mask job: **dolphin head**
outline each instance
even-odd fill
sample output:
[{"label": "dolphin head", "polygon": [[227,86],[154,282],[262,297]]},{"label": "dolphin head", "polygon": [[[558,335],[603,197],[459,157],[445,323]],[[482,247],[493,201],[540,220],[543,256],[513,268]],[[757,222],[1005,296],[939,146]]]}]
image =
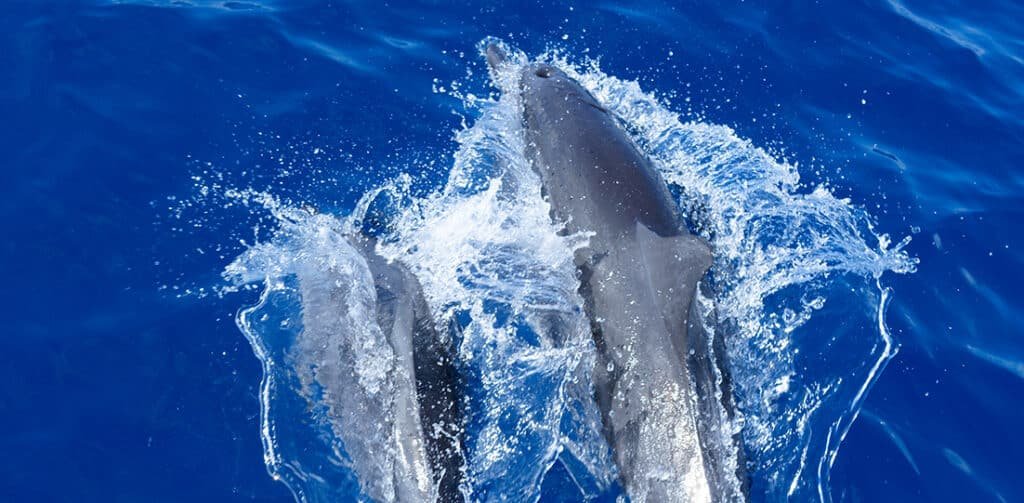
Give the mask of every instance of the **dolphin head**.
[{"label": "dolphin head", "polygon": [[558,67],[545,63],[535,63],[526,66],[522,71],[520,77],[520,87],[524,115],[528,126],[538,126],[549,121],[557,121],[580,110],[592,108],[604,113],[608,113],[584,87]]},{"label": "dolphin head", "polygon": [[[556,121],[575,111],[582,105],[608,113],[585,88],[559,68],[551,64],[538,62],[526,65],[521,71],[519,81],[524,117],[528,126],[541,126],[550,121]],[[483,51],[488,64],[494,70],[508,63],[508,57],[504,48],[498,42],[490,42]]]}]

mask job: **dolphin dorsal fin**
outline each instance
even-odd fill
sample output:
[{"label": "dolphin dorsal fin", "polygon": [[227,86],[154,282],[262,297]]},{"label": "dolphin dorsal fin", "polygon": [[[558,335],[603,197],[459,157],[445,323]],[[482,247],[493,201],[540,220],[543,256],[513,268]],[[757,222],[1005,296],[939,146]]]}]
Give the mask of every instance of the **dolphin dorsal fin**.
[{"label": "dolphin dorsal fin", "polygon": [[712,264],[712,254],[710,246],[703,238],[690,234],[662,237],[639,222],[636,229],[636,237],[654,297],[663,316],[677,353],[684,358],[688,350],[687,337],[687,320],[697,286]]}]

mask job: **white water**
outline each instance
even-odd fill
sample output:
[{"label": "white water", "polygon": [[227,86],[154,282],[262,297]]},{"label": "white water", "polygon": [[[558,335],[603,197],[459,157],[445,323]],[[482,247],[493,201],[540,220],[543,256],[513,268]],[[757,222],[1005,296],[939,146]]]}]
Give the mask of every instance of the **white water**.
[{"label": "white water", "polygon": [[[237,322],[265,366],[262,392],[263,436],[268,469],[304,500],[346,500],[356,490],[381,501],[395,500],[393,474],[402,472],[395,440],[389,430],[389,389],[394,358],[372,316],[373,289],[357,253],[347,246],[343,235],[354,232],[368,210],[386,200],[388,225],[378,252],[409,267],[419,279],[440,327],[455,319],[464,327],[457,337],[459,363],[472,384],[467,391],[466,491],[473,500],[536,500],[543,475],[560,459],[585,494],[606,491],[616,476],[591,396],[589,377],[594,355],[571,255],[587,236],[559,236],[550,221],[537,178],[523,156],[517,93],[505,92],[497,102],[468,95],[462,99],[479,114],[475,123],[457,134],[458,148],[447,184],[437,192],[421,199],[409,196],[408,179],[401,178],[365,196],[351,215],[333,217],[290,208],[263,194],[228,191],[229,199],[251,203],[256,212],[269,211],[280,225],[272,240],[252,247],[224,271],[235,285],[262,283],[261,303],[242,311]],[[553,53],[540,56],[564,68],[616,114],[680,195],[680,205],[715,250],[715,300],[721,321],[728,329],[727,353],[741,416],[735,427],[741,430],[756,491],[770,496],[828,500],[828,471],[864,396],[895,349],[883,323],[886,292],[875,280],[887,271],[911,272],[915,262],[872,230],[870,217],[849,201],[836,198],[824,187],[801,191],[796,167],[777,161],[726,127],[687,122],[636,84],[605,75],[593,62],[578,66]],[[501,90],[515,89],[515,68],[494,77]],[[841,351],[843,359],[807,366]]]}]

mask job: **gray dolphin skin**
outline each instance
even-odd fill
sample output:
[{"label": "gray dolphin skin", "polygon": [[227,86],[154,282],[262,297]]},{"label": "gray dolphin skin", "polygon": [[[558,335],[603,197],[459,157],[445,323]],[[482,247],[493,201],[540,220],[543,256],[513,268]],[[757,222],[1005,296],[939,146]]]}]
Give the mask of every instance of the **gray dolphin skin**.
[{"label": "gray dolphin skin", "polygon": [[412,377],[414,383],[396,382],[394,402],[397,439],[402,460],[410,473],[396,475],[396,501],[407,502],[437,501],[442,502],[463,501],[460,486],[464,464],[460,444],[463,429],[459,395],[460,388],[451,338],[441,336],[436,327],[418,281],[410,271],[397,262],[389,262],[375,252],[375,239],[363,236],[349,239],[363,256],[373,277],[377,300],[377,321],[396,355],[397,366],[404,370],[399,374]]},{"label": "gray dolphin skin", "polygon": [[[519,76],[526,152],[541,180],[553,217],[568,233],[590,233],[589,244],[575,253],[581,289],[598,353],[593,378],[596,398],[603,417],[604,435],[611,446],[623,485],[632,501],[745,501],[741,454],[730,432],[723,437],[724,420],[731,406],[727,378],[714,379],[723,374],[707,349],[715,334],[704,331],[704,312],[695,300],[698,288],[707,289],[705,275],[713,261],[708,242],[689,233],[665,182],[611,114],[577,82],[552,65],[527,64]],[[507,63],[506,52],[493,42],[484,49],[489,66],[497,70]]]}]

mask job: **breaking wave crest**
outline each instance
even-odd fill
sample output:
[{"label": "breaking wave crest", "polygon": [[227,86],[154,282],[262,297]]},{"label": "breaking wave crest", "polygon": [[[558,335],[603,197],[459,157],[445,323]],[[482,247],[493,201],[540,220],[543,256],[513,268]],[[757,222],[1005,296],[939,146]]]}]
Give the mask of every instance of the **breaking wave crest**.
[{"label": "breaking wave crest", "polygon": [[[260,303],[240,311],[237,322],[263,363],[262,430],[267,468],[302,500],[353,500],[356,494],[385,502],[400,499],[397,478],[405,470],[391,423],[395,357],[373,315],[376,300],[369,270],[345,237],[372,226],[379,235],[378,254],[405,265],[418,278],[439,327],[453,327],[459,371],[465,376],[464,492],[473,500],[537,500],[543,479],[557,462],[584,496],[616,494],[616,471],[603,436],[589,380],[595,353],[573,263],[573,251],[586,242],[586,235],[562,235],[552,223],[536,176],[524,157],[517,92],[503,92],[497,100],[458,95],[478,119],[456,135],[458,149],[446,185],[426,197],[414,197],[406,175],[366,194],[349,215],[324,215],[282,201],[254,191],[226,191],[225,197],[246,201],[278,222],[272,238],[243,252],[223,273],[234,286],[260,285]],[[871,215],[823,187],[802,188],[797,169],[770,156],[726,127],[686,121],[636,83],[605,75],[593,61],[577,64],[552,51],[537,58],[558,64],[586,87],[617,116],[669,182],[694,230],[709,240],[714,250],[713,287],[739,413],[734,428],[741,433],[756,495],[829,500],[828,472],[866,393],[896,349],[883,320],[889,292],[880,279],[885,272],[912,273],[916,262],[903,251],[907,238],[894,246],[886,235],[874,231]],[[498,88],[510,91],[525,56],[514,53],[511,67],[492,78]]]}]

